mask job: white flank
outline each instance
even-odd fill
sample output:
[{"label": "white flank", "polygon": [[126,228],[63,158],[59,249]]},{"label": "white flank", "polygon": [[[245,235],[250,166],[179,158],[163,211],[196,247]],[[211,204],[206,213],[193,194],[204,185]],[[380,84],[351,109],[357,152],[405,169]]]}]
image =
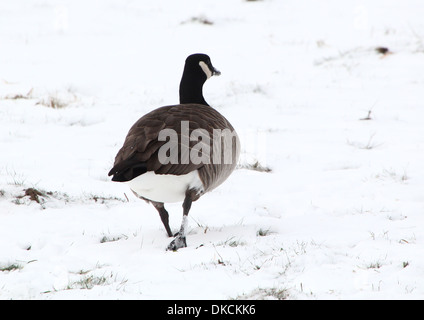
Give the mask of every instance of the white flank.
[{"label": "white flank", "polygon": [[200,191],[203,189],[203,185],[198,174],[197,170],[196,170],[187,174],[182,175],[155,174],[154,172],[148,172],[137,177],[126,183],[136,194],[150,200],[165,203],[180,202],[184,200],[187,189],[195,189]]}]

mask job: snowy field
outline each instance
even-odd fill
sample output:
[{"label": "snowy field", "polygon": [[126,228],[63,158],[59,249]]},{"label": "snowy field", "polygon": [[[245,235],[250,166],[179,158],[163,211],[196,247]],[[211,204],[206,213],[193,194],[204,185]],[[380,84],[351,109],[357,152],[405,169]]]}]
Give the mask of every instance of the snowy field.
[{"label": "snowy field", "polygon": [[[1,0],[0,11],[0,299],[424,299],[424,3],[420,0],[338,1],[250,0],[70,1],[36,0],[29,1]],[[223,73],[204,84],[205,100],[229,119],[241,137],[242,151],[239,167],[223,185],[193,204],[189,217],[188,247],[175,252],[164,251],[170,241],[154,207],[136,198],[125,185],[111,182],[107,175],[131,125],[142,115],[157,107],[178,103],[178,88],[185,58],[196,51],[209,54],[215,67]],[[167,206],[173,230],[178,231],[183,211],[179,203]],[[389,48],[385,54],[377,52],[378,47]]]}]

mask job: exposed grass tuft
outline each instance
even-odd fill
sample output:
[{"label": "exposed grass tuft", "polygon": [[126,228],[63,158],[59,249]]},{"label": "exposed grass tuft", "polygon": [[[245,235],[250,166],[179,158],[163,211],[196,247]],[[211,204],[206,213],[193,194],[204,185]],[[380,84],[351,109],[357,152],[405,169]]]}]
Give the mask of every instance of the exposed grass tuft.
[{"label": "exposed grass tuft", "polygon": [[68,285],[67,289],[87,289],[89,290],[95,287],[95,286],[108,285],[108,277],[103,276],[97,277],[99,276],[89,275],[84,275],[80,280],[73,282]]},{"label": "exposed grass tuft", "polygon": [[127,240],[128,238],[129,237],[123,234],[119,236],[111,236],[105,235],[101,238],[100,243],[114,242],[123,239]]},{"label": "exposed grass tuft", "polygon": [[193,17],[190,19],[182,22],[181,24],[192,23],[199,23],[205,25],[213,25],[214,23],[210,20],[207,18],[203,16],[196,16],[198,17]]},{"label": "exposed grass tuft", "polygon": [[367,265],[366,268],[369,269],[380,269],[382,267],[382,263],[379,261],[375,261],[377,262],[373,262]]},{"label": "exposed grass tuft", "polygon": [[60,99],[56,96],[50,96],[48,97],[40,100],[35,104],[37,105],[41,105],[55,109],[60,109],[65,108],[68,104],[69,106],[69,102],[66,102]]},{"label": "exposed grass tuft", "polygon": [[33,98],[32,94],[33,92],[33,88],[32,88],[25,94],[20,94],[22,93],[17,94],[13,94],[4,96],[2,99],[7,100],[12,100],[27,99],[31,99]]},{"label": "exposed grass tuft", "polygon": [[384,144],[382,143],[375,143],[373,140],[375,136],[375,134],[372,134],[369,139],[367,143],[358,142],[354,142],[349,140],[347,140],[347,144],[351,146],[355,147],[359,149],[366,150],[372,150]]},{"label": "exposed grass tuft", "polygon": [[262,228],[258,230],[256,234],[257,236],[261,236],[262,237],[267,236],[273,233],[269,230],[271,229],[262,229]]},{"label": "exposed grass tuft", "polygon": [[112,196],[100,196],[92,194],[91,193],[88,197],[89,200],[92,200],[97,203],[104,204],[108,202],[109,201],[117,201],[124,202],[126,201],[121,198],[120,198]]},{"label": "exposed grass tuft", "polygon": [[4,266],[0,266],[0,272],[9,272],[22,269],[24,267],[19,264],[15,263],[11,263],[13,264],[8,264]]},{"label": "exposed grass tuft", "polygon": [[235,240],[234,238],[236,237],[232,237],[224,241],[217,244],[217,246],[229,246],[234,248],[239,246],[243,246],[247,243],[240,240]]},{"label": "exposed grass tuft", "polygon": [[256,171],[260,172],[264,172],[268,173],[272,172],[272,169],[266,166],[263,166],[259,161],[255,161],[253,164],[251,163],[238,164],[237,169],[244,169]]},{"label": "exposed grass tuft", "polygon": [[273,287],[274,288],[258,288],[247,294],[244,294],[240,296],[236,297],[236,300],[286,300],[289,296],[288,290],[284,288],[282,289],[277,288]]},{"label": "exposed grass tuft", "polygon": [[13,170],[14,171],[8,171],[10,170],[6,169],[6,174],[13,180],[8,180],[7,184],[10,185],[18,186],[22,186],[25,184],[26,180],[22,174],[20,174]]},{"label": "exposed grass tuft", "polygon": [[372,120],[371,113],[372,115],[372,110],[368,110],[368,113],[366,117],[362,118],[359,119],[362,121],[367,121]]},{"label": "exposed grass tuft", "polygon": [[29,197],[31,201],[34,201],[40,204],[41,203],[40,196],[46,197],[45,196],[47,195],[42,192],[34,188],[28,188],[26,189],[25,190],[25,196],[29,196]]}]

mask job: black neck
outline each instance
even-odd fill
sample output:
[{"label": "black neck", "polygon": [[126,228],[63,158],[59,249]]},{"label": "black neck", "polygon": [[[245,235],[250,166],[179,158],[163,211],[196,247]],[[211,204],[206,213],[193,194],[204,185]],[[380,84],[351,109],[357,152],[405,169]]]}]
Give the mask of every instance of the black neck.
[{"label": "black neck", "polygon": [[206,76],[203,74],[195,74],[184,72],[180,84],[179,92],[180,98],[180,104],[185,104],[192,103],[199,104],[208,105],[204,98],[202,93],[203,85],[206,80]]}]

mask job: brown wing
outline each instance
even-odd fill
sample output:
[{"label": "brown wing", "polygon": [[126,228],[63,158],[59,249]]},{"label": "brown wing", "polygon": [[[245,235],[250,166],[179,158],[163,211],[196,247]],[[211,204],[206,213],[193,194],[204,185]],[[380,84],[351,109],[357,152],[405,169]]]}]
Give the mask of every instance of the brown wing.
[{"label": "brown wing", "polygon": [[[114,166],[108,174],[114,176],[111,180],[118,181],[128,181],[148,171],[153,171],[157,174],[168,174],[181,175],[186,174],[194,170],[201,168],[204,164],[196,164],[187,156],[188,163],[184,164],[180,161],[182,156],[181,151],[190,150],[198,141],[190,141],[188,148],[182,148],[181,129],[181,121],[189,121],[189,137],[193,130],[201,128],[206,130],[212,138],[214,129],[219,129],[232,128],[226,119],[219,113],[209,106],[197,104],[183,104],[181,105],[167,106],[156,109],[140,118],[130,129],[126,138],[124,144],[116,156]],[[173,129],[178,135],[178,164],[162,164],[159,160],[158,154],[159,150],[167,141],[158,141],[159,132],[164,129]]]}]

